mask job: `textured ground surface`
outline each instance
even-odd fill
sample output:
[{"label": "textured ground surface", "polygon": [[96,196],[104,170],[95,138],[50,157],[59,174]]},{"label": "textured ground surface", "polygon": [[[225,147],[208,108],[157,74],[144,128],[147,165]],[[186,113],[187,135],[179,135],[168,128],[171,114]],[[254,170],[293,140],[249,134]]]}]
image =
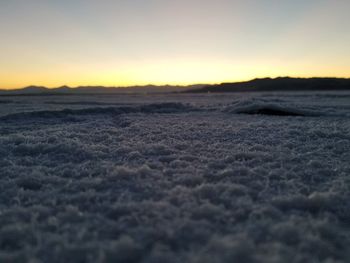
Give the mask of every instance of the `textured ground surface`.
[{"label": "textured ground surface", "polygon": [[242,263],[275,262],[325,263],[350,262],[350,93],[294,94],[281,94],[167,95],[74,96],[24,97],[0,97],[0,262],[143,262],[147,263],[188,262],[238,262]]}]

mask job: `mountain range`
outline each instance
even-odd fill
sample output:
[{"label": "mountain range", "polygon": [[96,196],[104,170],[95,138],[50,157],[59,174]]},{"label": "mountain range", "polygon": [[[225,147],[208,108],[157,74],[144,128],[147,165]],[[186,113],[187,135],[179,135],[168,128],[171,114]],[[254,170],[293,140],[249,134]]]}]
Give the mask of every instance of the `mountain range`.
[{"label": "mountain range", "polygon": [[222,92],[250,92],[255,91],[259,92],[268,91],[317,91],[346,90],[350,90],[350,79],[346,78],[299,78],[281,77],[276,78],[269,78],[255,79],[250,81],[229,83],[223,83],[215,85],[208,85],[201,88],[187,90],[184,92],[195,93]]},{"label": "mountain range", "polygon": [[208,85],[199,84],[198,85],[180,86],[173,86],[169,85],[161,86],[151,85],[141,86],[119,87],[92,86],[83,86],[75,87],[63,86],[55,88],[49,88],[42,86],[37,86],[33,85],[18,89],[14,89],[10,90],[6,89],[0,89],[0,95],[62,95],[85,94],[117,94],[150,93],[176,92],[187,90],[192,90],[200,88]]},{"label": "mountain range", "polygon": [[169,85],[161,86],[152,85],[142,86],[120,87],[90,86],[81,86],[73,88],[68,86],[63,86],[56,88],[49,88],[41,86],[30,86],[23,88],[10,90],[0,89],[0,95],[62,95],[85,94],[128,94],[139,93],[143,94],[150,93],[194,93],[237,92],[290,91],[321,91],[344,90],[350,90],[350,78],[301,78],[279,77],[277,78],[266,78],[254,79],[249,81],[241,82],[224,83],[212,85],[201,84],[185,86],[173,86]]}]

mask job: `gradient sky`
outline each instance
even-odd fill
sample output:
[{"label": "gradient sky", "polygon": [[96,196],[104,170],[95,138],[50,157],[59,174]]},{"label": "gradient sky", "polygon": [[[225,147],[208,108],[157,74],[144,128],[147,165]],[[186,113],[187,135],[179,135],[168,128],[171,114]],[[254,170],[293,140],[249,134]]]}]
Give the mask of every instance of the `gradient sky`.
[{"label": "gradient sky", "polygon": [[174,84],[213,83],[246,80],[257,77],[296,76],[306,77],[313,76],[325,76],[350,77],[350,0],[344,0],[89,0],[0,0],[0,88],[17,88],[32,84],[52,87],[66,84],[71,86],[84,85],[100,85],[119,86],[139,84]]}]

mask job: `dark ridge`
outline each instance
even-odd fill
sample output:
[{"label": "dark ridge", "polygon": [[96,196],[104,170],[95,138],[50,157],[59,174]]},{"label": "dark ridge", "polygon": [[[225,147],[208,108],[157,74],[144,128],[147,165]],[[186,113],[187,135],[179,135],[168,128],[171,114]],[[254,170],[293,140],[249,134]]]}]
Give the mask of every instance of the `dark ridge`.
[{"label": "dark ridge", "polygon": [[282,109],[278,109],[266,107],[262,107],[260,108],[248,110],[238,110],[237,113],[240,114],[259,115],[281,116],[307,116],[304,114]]},{"label": "dark ridge", "polygon": [[224,83],[216,85],[209,85],[202,88],[189,90],[183,92],[188,93],[198,93],[221,92],[252,92],[271,91],[269,92],[278,91],[323,91],[342,90],[346,90],[350,91],[350,79],[342,78],[300,78],[280,77],[273,79],[269,78],[257,79],[245,82],[228,83]]}]

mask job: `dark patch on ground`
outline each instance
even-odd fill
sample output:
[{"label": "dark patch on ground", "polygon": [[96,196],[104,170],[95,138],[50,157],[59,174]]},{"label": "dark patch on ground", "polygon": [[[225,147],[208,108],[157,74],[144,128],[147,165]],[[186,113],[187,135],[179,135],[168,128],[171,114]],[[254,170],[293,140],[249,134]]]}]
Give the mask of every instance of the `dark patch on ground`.
[{"label": "dark patch on ground", "polygon": [[264,108],[252,109],[243,110],[236,112],[240,114],[261,115],[282,116],[306,116],[305,114],[297,112],[295,112],[287,110],[279,109],[275,109],[266,107],[262,107]]}]

